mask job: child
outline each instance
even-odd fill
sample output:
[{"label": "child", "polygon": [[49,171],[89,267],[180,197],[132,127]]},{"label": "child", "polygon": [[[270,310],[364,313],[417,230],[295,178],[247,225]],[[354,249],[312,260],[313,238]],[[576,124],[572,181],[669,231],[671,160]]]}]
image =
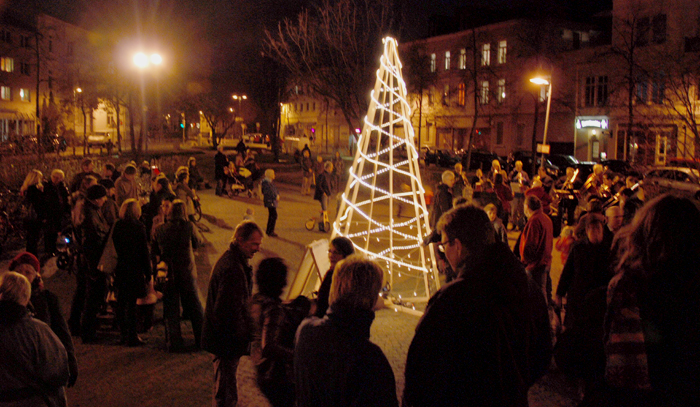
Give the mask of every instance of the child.
[{"label": "child", "polygon": [[566,264],[571,248],[575,240],[573,236],[574,229],[570,226],[567,226],[562,229],[560,238],[558,240],[555,246],[556,250],[560,251],[561,261],[562,265]]}]

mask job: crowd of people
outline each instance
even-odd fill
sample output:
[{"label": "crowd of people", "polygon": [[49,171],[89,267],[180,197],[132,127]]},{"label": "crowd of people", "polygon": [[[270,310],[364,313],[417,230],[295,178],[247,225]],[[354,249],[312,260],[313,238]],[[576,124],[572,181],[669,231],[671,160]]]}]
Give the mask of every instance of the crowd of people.
[{"label": "crowd of people", "polygon": [[[562,232],[557,243],[565,267],[555,291],[550,276],[555,239],[548,198],[556,181],[541,172],[531,180],[519,164],[507,175],[494,163],[491,172],[470,179],[460,167],[442,174],[429,222],[434,232],[425,241],[433,244],[449,282],[431,296],[409,347],[404,370],[405,384],[402,396],[397,398],[394,372],[382,349],[370,341],[370,329],[380,302],[385,273],[377,262],[355,252],[352,240],[339,236],[329,242],[327,269],[315,298],[280,299],[289,275],[285,260],[277,257],[262,259],[254,273],[249,261],[259,252],[265,236],[273,237],[278,199],[273,170],[266,171],[261,187],[269,215],[266,233],[251,219],[237,224],[228,247],[212,268],[205,305],[200,300],[194,251],[205,242],[190,215],[197,188],[192,161],[175,171],[174,184],[166,177],[129,162],[120,173],[108,164],[100,177],[88,158],[68,187],[60,170],[54,170],[46,183],[38,170],[29,173],[21,190],[36,213],[27,217],[28,236],[27,251],[17,256],[0,279],[0,406],[66,405],[65,387],[75,385],[79,372],[72,337],[80,337],[84,344],[100,341],[97,316],[103,309],[109,286],[117,293],[116,318],[124,346],[141,346],[139,332],[149,325],[149,308],[141,308],[158,283],[162,294],[167,351],[175,352],[202,349],[212,354],[214,377],[213,406],[236,406],[239,400],[236,373],[241,357],[250,355],[256,369],[258,386],[273,406],[528,406],[527,390],[549,370],[553,356],[559,369],[582,380],[583,406],[692,406],[700,404],[700,211],[691,201],[666,194],[644,203],[643,189],[620,187],[610,207],[603,193],[590,194],[585,212]],[[42,285],[36,235],[52,236],[68,222],[79,244],[76,288],[68,321],[64,320],[55,295]],[[322,183],[321,205],[327,204],[334,163],[321,161],[315,183]],[[179,324],[183,313],[192,322],[194,345],[185,345]],[[596,170],[588,181],[602,190],[611,177]],[[520,232],[512,250],[509,245],[507,227]],[[227,182],[217,176],[217,194],[225,190]],[[562,330],[553,329],[565,308]]]}]

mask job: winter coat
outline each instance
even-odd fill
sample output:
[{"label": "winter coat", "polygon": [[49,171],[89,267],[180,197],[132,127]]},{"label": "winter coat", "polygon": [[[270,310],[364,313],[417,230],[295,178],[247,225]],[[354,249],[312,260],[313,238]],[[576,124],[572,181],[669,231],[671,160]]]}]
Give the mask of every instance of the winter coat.
[{"label": "winter coat", "polygon": [[193,202],[195,198],[195,195],[191,189],[185,183],[179,182],[174,185],[174,191],[178,199],[182,200],[186,205],[187,215],[194,215],[195,211]]},{"label": "winter coat", "polygon": [[116,195],[116,202],[119,208],[126,199],[138,199],[138,194],[139,188],[137,183],[134,178],[134,180],[130,180],[126,178],[126,175],[122,175],[115,183]]},{"label": "winter coat", "polygon": [[64,181],[57,184],[51,182],[44,183],[44,191],[43,198],[44,202],[43,206],[46,208],[50,208],[52,209],[45,212],[46,220],[58,229],[61,225],[63,220],[67,217],[70,212],[69,193]]},{"label": "winter coat", "polygon": [[513,199],[513,195],[510,187],[503,184],[497,184],[494,186],[494,190],[500,202],[501,209],[506,213],[509,214],[511,213],[511,208],[510,203]]},{"label": "winter coat", "polygon": [[416,332],[408,351],[405,372],[404,406],[527,406],[527,389],[543,372],[543,366],[551,357],[551,342],[547,312],[544,298],[505,243],[497,243],[487,247],[483,254],[472,256],[458,266],[458,279],[438,290],[431,298],[423,316],[416,327]]},{"label": "winter coat", "polygon": [[220,180],[225,179],[225,175],[224,170],[228,165],[228,159],[226,155],[218,151],[215,155],[215,179]]},{"label": "winter coat", "polygon": [[118,289],[120,293],[125,292],[131,292],[135,298],[140,298],[145,296],[147,292],[146,285],[152,275],[150,257],[148,247],[148,238],[145,227],[140,221],[129,219],[120,219],[115,223],[112,237],[117,255],[117,263],[115,271],[115,285]]},{"label": "winter coat", "polygon": [[429,222],[431,229],[435,229],[435,227],[442,214],[450,210],[453,206],[452,202],[453,198],[452,193],[449,187],[445,184],[440,183],[437,188],[437,192],[435,195],[433,205],[430,214]]},{"label": "winter coat", "polygon": [[304,320],[297,331],[294,355],[294,372],[297,406],[302,407],[318,407],[373,406],[382,407],[399,406],[396,396],[395,379],[391,366],[380,348],[370,341],[370,328],[374,318],[374,312],[350,307],[336,301],[331,307],[324,318],[312,317]]},{"label": "winter coat", "polygon": [[84,269],[90,272],[97,272],[97,267],[106,243],[110,228],[103,215],[100,208],[89,200],[84,200],[82,206],[83,215],[79,227],[78,225],[81,253],[81,261],[85,268]]},{"label": "winter coat", "polygon": [[59,339],[45,323],[31,317],[26,307],[13,302],[0,300],[0,407],[51,407],[66,406],[66,401],[64,388],[69,378],[68,356],[64,347]]},{"label": "winter coat", "polygon": [[71,180],[69,191],[71,194],[79,190],[81,187],[83,179],[88,176],[94,176],[98,181],[103,178],[98,174],[93,171],[88,172],[81,172],[75,175],[72,181]]},{"label": "winter coat", "polygon": [[44,191],[40,189],[35,185],[31,185],[24,193],[24,198],[23,203],[27,208],[29,212],[33,211],[33,214],[28,214],[28,218],[24,221],[30,220],[33,222],[40,222],[44,220],[46,216],[46,209],[44,197]]},{"label": "winter coat", "polygon": [[201,343],[203,349],[217,356],[230,359],[238,358],[247,353],[252,336],[252,323],[248,309],[248,303],[251,297],[252,287],[252,269],[248,263],[248,260],[238,246],[232,243],[227,251],[223,253],[212,270],[208,291]]},{"label": "winter coat", "polygon": [[160,256],[160,261],[164,261],[168,266],[168,275],[173,283],[181,286],[196,287],[197,272],[193,250],[202,245],[204,241],[202,236],[198,229],[192,222],[182,219],[176,219],[167,221],[156,229],[154,243],[152,246],[153,256]]},{"label": "winter coat", "polygon": [[261,183],[261,188],[263,196],[264,206],[267,207],[277,207],[278,199],[278,192],[275,186],[272,181],[266,177]]},{"label": "winter coat", "polygon": [[316,179],[316,185],[314,195],[314,200],[321,201],[324,195],[329,196],[329,198],[331,194],[330,179],[329,174],[324,171],[319,173]]},{"label": "winter coat", "polygon": [[552,257],[551,253],[553,244],[553,225],[551,220],[541,209],[534,212],[526,224],[520,237],[520,243],[518,247],[520,258],[528,271],[532,271],[535,267],[542,266],[551,266]]},{"label": "winter coat", "polygon": [[302,172],[304,177],[311,177],[313,172],[313,163],[310,157],[302,157],[301,160],[301,164]]},{"label": "winter coat", "polygon": [[75,379],[78,374],[78,367],[72,338],[66,321],[62,313],[58,297],[53,293],[48,290],[33,285],[31,298],[27,308],[35,318],[43,322],[48,325],[61,342],[66,350],[68,358],[70,376]]}]

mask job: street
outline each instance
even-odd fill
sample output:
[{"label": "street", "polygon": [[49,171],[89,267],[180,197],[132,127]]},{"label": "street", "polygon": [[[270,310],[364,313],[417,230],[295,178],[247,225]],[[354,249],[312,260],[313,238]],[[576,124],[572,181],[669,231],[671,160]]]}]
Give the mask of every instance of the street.
[{"label": "street", "polygon": [[[80,367],[80,374],[76,386],[68,390],[69,403],[73,406],[163,406],[210,406],[213,381],[212,356],[204,351],[176,354],[165,352],[164,329],[161,322],[162,306],[158,304],[156,310],[156,326],[141,337],[149,343],[141,348],[129,348],[117,345],[119,334],[105,326],[98,336],[104,339],[95,344],[84,345],[75,337],[76,351]],[[199,191],[204,213],[202,222],[207,244],[196,252],[200,294],[204,304],[210,272],[221,253],[227,249],[235,225],[243,219],[246,209],[253,208],[255,221],[264,229],[267,219],[267,212],[260,199],[241,196],[230,199],[215,196],[213,189]],[[309,196],[301,196],[296,185],[277,182],[281,197],[277,227],[278,238],[264,238],[261,250],[250,263],[255,267],[263,257],[278,256],[284,258],[290,269],[289,283],[299,266],[305,245],[315,240],[329,237],[317,229],[307,232],[303,221],[320,210],[320,205]],[[403,390],[405,359],[419,317],[389,309],[377,311],[370,338],[382,348],[393,367],[399,398]],[[576,393],[572,385],[557,374],[549,374],[530,390],[530,406],[575,406]],[[256,387],[254,369],[249,358],[244,357],[239,367],[239,397],[241,406],[268,406],[267,402]],[[75,277],[60,270],[46,280],[46,286],[60,297],[64,314],[68,313],[75,284]],[[183,322],[183,330],[186,346],[194,342],[189,322]],[[556,274],[561,270],[558,253],[554,253]],[[49,262],[44,268],[49,274],[56,269]],[[511,232],[511,245],[517,236]],[[330,208],[335,208],[335,202],[331,202]]]}]

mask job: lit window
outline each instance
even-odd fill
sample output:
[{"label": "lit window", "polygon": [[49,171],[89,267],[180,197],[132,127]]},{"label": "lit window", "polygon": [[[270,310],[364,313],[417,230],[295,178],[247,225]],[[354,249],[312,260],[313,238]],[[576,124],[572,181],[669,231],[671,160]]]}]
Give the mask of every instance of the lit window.
[{"label": "lit window", "polygon": [[458,104],[459,106],[463,106],[465,105],[466,93],[466,87],[464,83],[460,83],[458,89]]},{"label": "lit window", "polygon": [[460,51],[459,60],[459,69],[462,70],[466,69],[466,51],[465,49],[461,49]]},{"label": "lit window", "polygon": [[430,72],[435,72],[436,70],[436,55],[434,52],[432,55],[431,53],[430,68]]},{"label": "lit window", "polygon": [[449,70],[450,69],[451,59],[450,51],[446,51],[445,54],[445,70]]},{"label": "lit window", "polygon": [[489,66],[490,64],[490,44],[483,44],[482,49],[482,58],[481,65],[484,66]]},{"label": "lit window", "polygon": [[506,97],[506,83],[505,79],[499,79],[498,82],[498,87],[497,92],[498,90],[497,97],[499,102],[503,102],[503,101]]},{"label": "lit window", "polygon": [[503,41],[499,41],[498,56],[498,63],[500,64],[504,64],[506,63],[507,51],[507,42],[508,41],[504,40]]},{"label": "lit window", "polygon": [[0,98],[3,100],[11,100],[11,88],[6,86],[0,86]]},{"label": "lit window", "polygon": [[481,104],[488,104],[489,102],[489,83],[488,81],[484,81],[482,82],[481,91]]},{"label": "lit window", "polygon": [[0,70],[4,71],[5,72],[13,72],[14,70],[14,59],[12,58],[7,57],[4,57],[0,58]]},{"label": "lit window", "polygon": [[19,93],[20,95],[20,100],[24,102],[29,102],[30,100],[30,94],[29,89],[23,88],[21,88]]},{"label": "lit window", "polygon": [[447,84],[444,85],[443,94],[443,104],[447,106],[449,103],[450,92],[449,85]]}]

